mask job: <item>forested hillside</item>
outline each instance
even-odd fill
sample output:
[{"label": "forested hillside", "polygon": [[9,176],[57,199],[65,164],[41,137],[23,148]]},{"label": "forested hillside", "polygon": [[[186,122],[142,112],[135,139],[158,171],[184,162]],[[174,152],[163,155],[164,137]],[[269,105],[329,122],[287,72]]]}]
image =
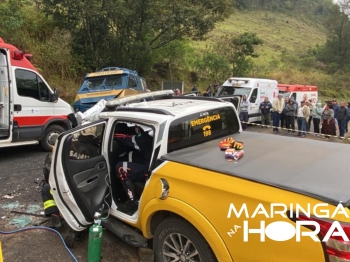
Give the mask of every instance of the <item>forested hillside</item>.
[{"label": "forested hillside", "polygon": [[71,102],[84,74],[96,70],[104,66],[117,66],[126,67],[136,70],[147,79],[151,89],[159,89],[162,80],[184,80],[188,89],[196,83],[202,90],[216,79],[220,82],[232,75],[241,76],[272,78],[284,83],[316,84],[320,87],[322,98],[336,97],[350,99],[349,90],[350,76],[350,24],[348,16],[348,0],[344,1],[341,6],[333,4],[332,0],[208,0],[180,1],[164,0],[159,1],[149,0],[92,0],[88,1],[74,0],[3,0],[0,4],[0,37],[24,50],[33,54],[33,62],[53,87],[59,87],[64,98]]}]

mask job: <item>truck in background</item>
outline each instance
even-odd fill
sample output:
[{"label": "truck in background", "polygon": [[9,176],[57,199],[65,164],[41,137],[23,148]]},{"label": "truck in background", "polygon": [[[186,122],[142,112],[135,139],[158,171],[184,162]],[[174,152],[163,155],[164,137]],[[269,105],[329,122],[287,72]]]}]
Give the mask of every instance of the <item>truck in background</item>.
[{"label": "truck in background", "polygon": [[118,97],[122,97],[127,95],[136,94],[140,92],[145,92],[147,89],[146,79],[139,76],[137,72],[129,69],[116,67],[107,67],[95,72],[86,74],[82,84],[77,93],[73,106],[75,111],[84,112],[93,106],[102,99],[107,100],[107,101]]},{"label": "truck in background", "polygon": [[[250,101],[249,114],[249,122],[261,121],[260,103],[263,102],[265,97],[268,97],[271,104],[278,95],[279,91],[277,86],[278,84],[276,80],[267,79],[251,78],[231,77],[225,81],[216,94],[216,97],[220,98],[227,101],[231,101],[239,112],[239,107],[240,99],[243,95],[247,96],[248,101]],[[234,98],[240,98],[235,100]]]},{"label": "truck in background", "polygon": [[40,143],[45,150],[51,151],[57,137],[61,133],[71,128],[70,122],[67,118],[67,115],[73,112],[72,108],[68,103],[58,98],[58,89],[52,90],[45,80],[28,59],[32,56],[25,53],[14,46],[5,42],[0,37],[0,147],[8,147],[35,144]]},{"label": "truck in background", "polygon": [[302,101],[311,100],[311,104],[316,104],[318,100],[318,88],[317,86],[309,85],[287,84],[278,84],[279,93],[283,95],[284,98],[289,96],[289,98],[293,97],[295,101],[299,103]]}]

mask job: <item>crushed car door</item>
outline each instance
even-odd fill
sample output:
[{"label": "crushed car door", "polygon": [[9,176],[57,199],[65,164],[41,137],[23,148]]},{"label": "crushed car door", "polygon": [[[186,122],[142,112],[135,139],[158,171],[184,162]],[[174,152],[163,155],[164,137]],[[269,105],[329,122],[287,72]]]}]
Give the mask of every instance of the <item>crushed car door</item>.
[{"label": "crushed car door", "polygon": [[107,121],[103,120],[79,127],[61,134],[58,139],[52,160],[52,165],[49,179],[52,193],[55,201],[62,215],[71,228],[77,231],[81,231],[87,226],[93,223],[94,219],[94,213],[101,211],[102,206],[107,207],[111,205],[110,200],[107,201],[106,197],[109,191],[109,170],[106,159],[103,154],[103,140]]}]

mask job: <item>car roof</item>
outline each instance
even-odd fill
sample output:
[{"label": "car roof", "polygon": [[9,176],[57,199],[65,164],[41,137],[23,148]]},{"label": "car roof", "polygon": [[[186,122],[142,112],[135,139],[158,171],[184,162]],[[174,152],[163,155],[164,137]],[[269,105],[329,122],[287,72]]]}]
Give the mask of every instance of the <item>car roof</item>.
[{"label": "car roof", "polygon": [[234,107],[232,103],[226,102],[217,98],[201,97],[179,96],[174,96],[172,91],[159,91],[146,93],[125,97],[109,100],[106,104],[106,108],[113,112],[118,111],[123,111],[134,112],[138,114],[143,113],[153,113],[157,114],[170,115],[174,117],[178,117],[222,107]]},{"label": "car roof", "polygon": [[151,108],[160,109],[168,112],[175,116],[189,115],[193,113],[206,111],[212,109],[224,106],[231,105],[230,103],[226,103],[214,101],[208,101],[188,99],[168,99],[166,100],[158,100],[141,103],[130,104],[129,107],[134,108]]}]

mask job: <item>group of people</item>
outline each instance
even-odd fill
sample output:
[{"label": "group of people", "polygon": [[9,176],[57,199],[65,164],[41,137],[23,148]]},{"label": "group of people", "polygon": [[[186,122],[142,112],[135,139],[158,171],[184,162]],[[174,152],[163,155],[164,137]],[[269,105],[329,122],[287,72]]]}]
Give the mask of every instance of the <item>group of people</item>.
[{"label": "group of people", "polygon": [[[203,94],[202,93],[198,88],[195,84],[191,89],[191,93],[195,94],[197,96],[210,97],[214,97],[218,90],[220,86],[219,82],[216,80],[215,79],[214,84],[209,84],[209,86],[208,86]],[[174,95],[178,96],[181,95],[182,95],[180,89],[179,90],[178,88],[174,90]]]},{"label": "group of people", "polygon": [[329,101],[322,106],[321,102],[317,102],[314,106],[311,100],[302,100],[299,105],[293,98],[286,97],[284,100],[281,94],[279,94],[272,104],[265,97],[265,101],[261,103],[260,107],[262,118],[262,125],[270,125],[270,112],[272,109],[273,127],[273,132],[275,133],[279,132],[279,126],[287,129],[287,133],[291,134],[295,134],[295,119],[297,120],[298,134],[299,136],[304,137],[311,131],[311,127],[313,124],[313,132],[315,136],[323,135],[324,138],[329,139],[330,136],[336,136],[338,131],[338,137],[341,139],[345,139],[345,133],[348,132],[348,123],[350,119],[350,103],[346,104],[343,102],[338,103],[336,99]]},{"label": "group of people", "polygon": [[210,83],[206,90],[207,97],[208,96],[210,97],[215,96],[216,92],[217,93],[220,86],[218,81],[216,80],[215,80],[213,85],[211,84]]}]

